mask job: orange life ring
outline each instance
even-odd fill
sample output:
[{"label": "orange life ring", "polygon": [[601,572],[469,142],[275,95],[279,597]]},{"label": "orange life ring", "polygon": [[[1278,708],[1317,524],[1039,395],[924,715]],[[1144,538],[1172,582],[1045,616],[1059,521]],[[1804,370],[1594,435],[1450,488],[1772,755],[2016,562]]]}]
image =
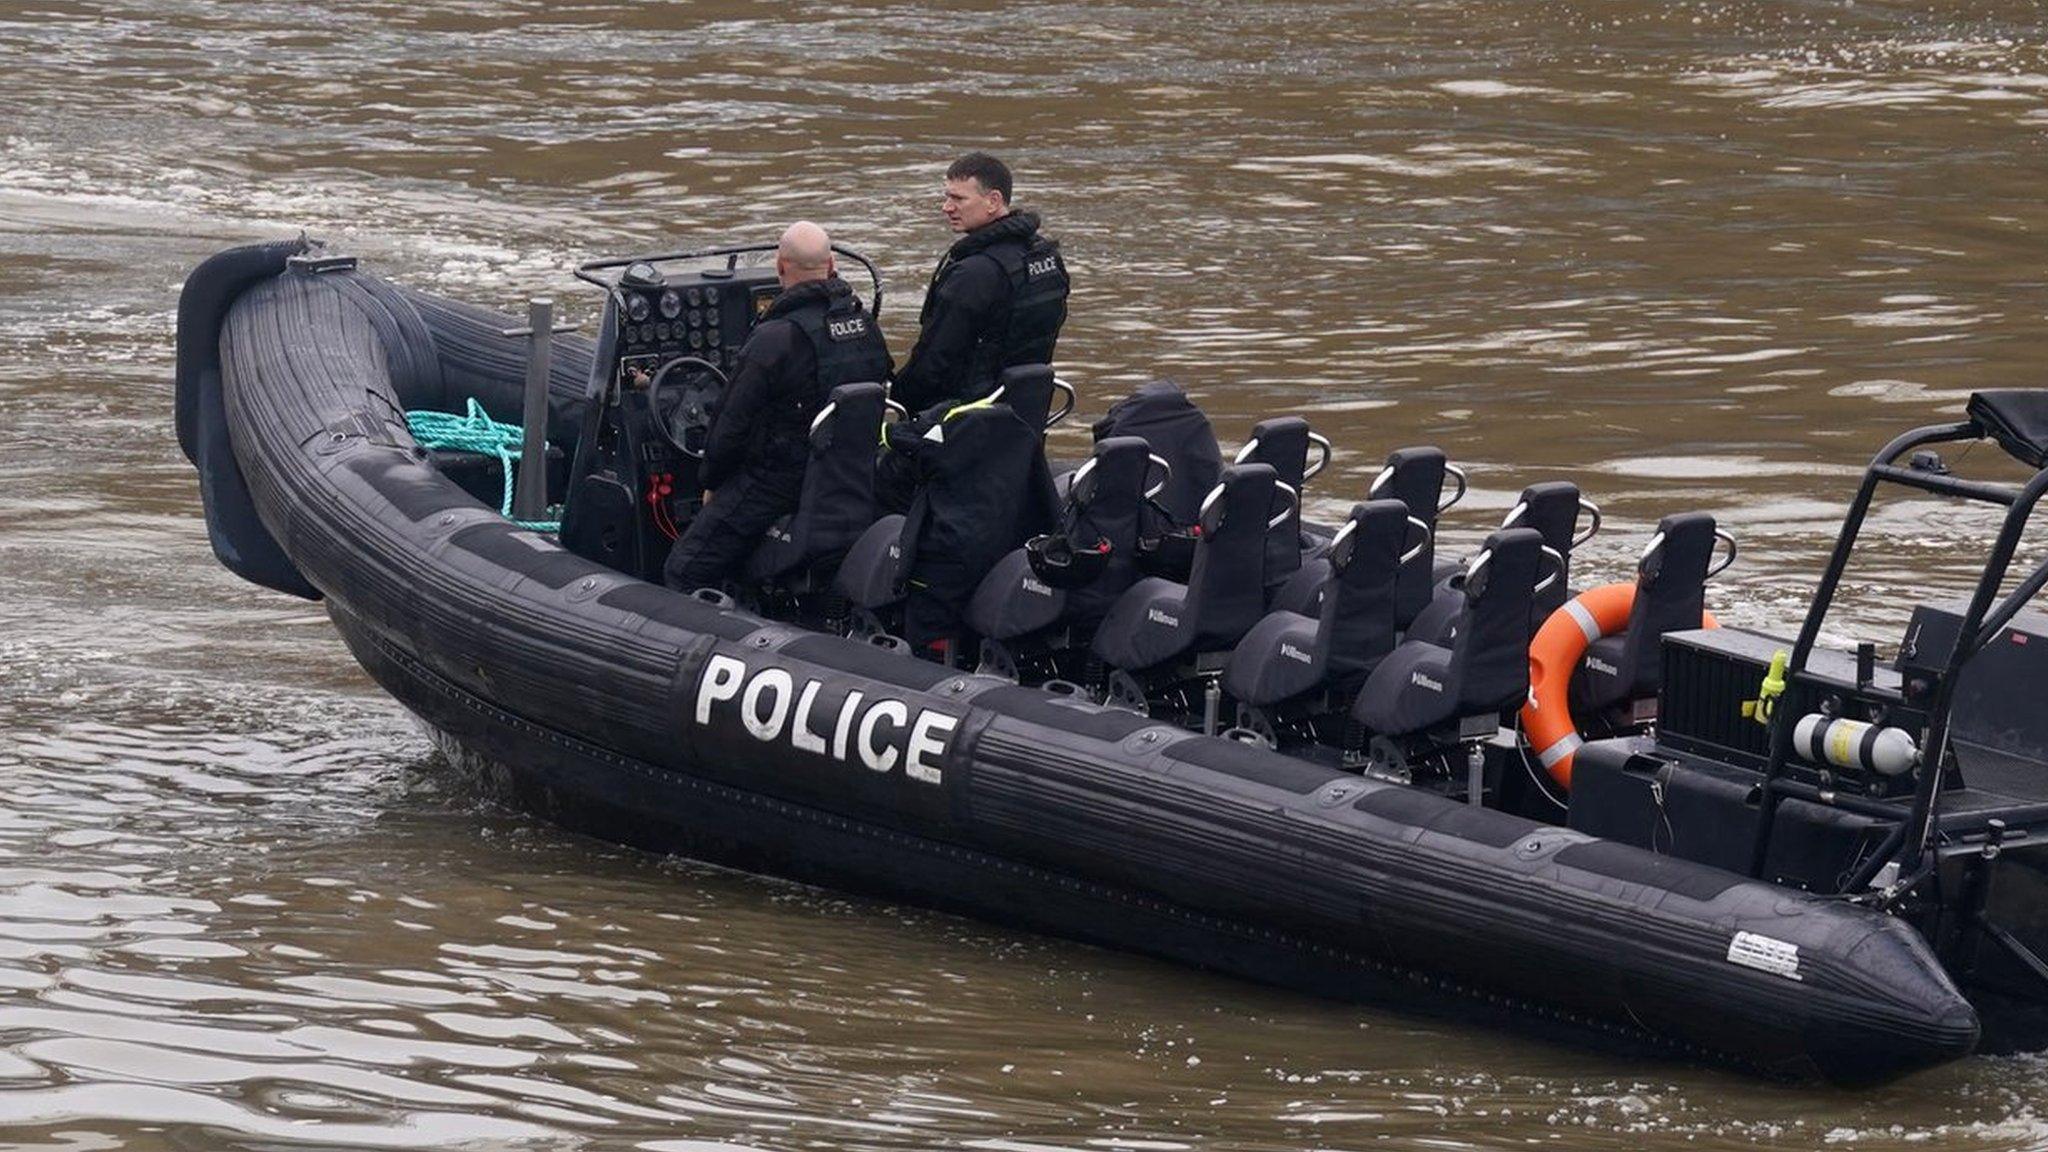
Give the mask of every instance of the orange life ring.
[{"label": "orange life ring", "polygon": [[[1522,729],[1547,771],[1559,785],[1569,790],[1575,752],[1583,742],[1569,710],[1568,687],[1573,674],[1592,640],[1621,633],[1628,624],[1636,589],[1634,582],[1608,584],[1587,590],[1551,614],[1538,631],[1530,645],[1529,697],[1521,712]],[[1702,612],[1702,628],[1719,627],[1711,612]]]}]

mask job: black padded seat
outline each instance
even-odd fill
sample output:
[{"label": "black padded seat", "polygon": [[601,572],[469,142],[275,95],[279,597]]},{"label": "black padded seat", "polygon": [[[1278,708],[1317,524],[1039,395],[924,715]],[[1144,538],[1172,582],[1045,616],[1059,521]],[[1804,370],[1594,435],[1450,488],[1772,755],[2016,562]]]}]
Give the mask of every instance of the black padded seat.
[{"label": "black padded seat", "polygon": [[1467,566],[1465,606],[1450,647],[1421,640],[1405,640],[1373,670],[1352,706],[1351,717],[1377,735],[1395,737],[1422,732],[1461,718],[1498,713],[1519,705],[1527,695],[1531,607],[1544,561],[1542,536],[1533,529],[1517,528],[1494,531]]},{"label": "black padded seat", "polygon": [[[988,398],[1007,404],[1029,426],[1042,432],[1057,423],[1071,413],[1073,406],[1073,392],[1057,381],[1053,368],[1044,364],[1024,364],[1003,369],[998,377],[997,385]],[[1053,409],[1054,394],[1064,389],[1068,398],[1064,408],[1056,413]]]},{"label": "black padded seat", "polygon": [[[1536,629],[1573,594],[1569,586],[1570,561],[1575,547],[1590,539],[1598,525],[1598,509],[1585,500],[1577,485],[1568,481],[1546,481],[1527,486],[1501,523],[1500,528],[1528,527],[1539,532],[1552,556],[1546,576],[1554,570],[1558,579],[1543,581],[1533,603],[1532,629]],[[1454,572],[1439,582],[1431,604],[1408,624],[1409,637],[1447,644],[1463,606],[1462,577]],[[1581,511],[1592,510],[1595,526],[1583,537],[1576,536]]]},{"label": "black padded seat", "polygon": [[1546,481],[1527,486],[1501,526],[1531,528],[1542,536],[1546,547],[1555,554],[1552,560],[1558,578],[1545,584],[1534,596],[1535,627],[1570,598],[1570,564],[1574,549],[1592,536],[1579,537],[1577,525],[1582,511],[1590,507],[1577,485],[1568,481]]},{"label": "black padded seat", "polygon": [[1330,544],[1328,558],[1332,575],[1321,594],[1319,615],[1312,617],[1288,610],[1270,612],[1258,622],[1232,652],[1221,679],[1222,689],[1240,704],[1268,708],[1315,691],[1326,685],[1362,677],[1393,649],[1396,638],[1394,592],[1403,553],[1413,536],[1407,506],[1390,498],[1356,505]]},{"label": "black padded seat", "polygon": [[1076,551],[1107,549],[1108,562],[1101,575],[1081,588],[1055,588],[1037,577],[1022,547],[1005,555],[977,587],[966,613],[969,626],[982,637],[1006,642],[1064,624],[1090,624],[1100,619],[1112,603],[1137,580],[1136,554],[1139,519],[1152,458],[1148,443],[1136,437],[1111,437],[1098,442],[1089,461],[1076,471],[1066,494],[1059,531]]},{"label": "black padded seat", "polygon": [[[1424,446],[1398,449],[1390,454],[1368,491],[1368,499],[1394,498],[1402,501],[1427,534],[1421,550],[1403,564],[1397,588],[1396,617],[1398,626],[1405,630],[1433,598],[1437,577],[1435,573],[1435,534],[1439,514],[1457,503],[1466,492],[1463,472],[1450,464],[1442,449]],[[1313,616],[1320,612],[1316,601],[1330,574],[1326,558],[1311,556],[1273,595],[1273,607]],[[1442,493],[1447,475],[1457,479],[1457,491],[1447,501]]]},{"label": "black padded seat", "polygon": [[1707,513],[1682,513],[1664,517],[1638,562],[1635,594],[1626,628],[1620,634],[1591,642],[1575,683],[1584,704],[1605,710],[1631,701],[1656,697],[1661,686],[1661,640],[1666,633],[1700,628],[1704,609],[1704,589],[1716,540],[1716,521]]},{"label": "black padded seat", "polygon": [[1055,503],[1042,452],[1043,428],[1033,428],[1007,404],[985,400],[955,407],[936,420],[888,427],[889,450],[906,458],[917,480],[908,514],[882,518],[856,541],[835,578],[835,586],[854,608],[873,610],[904,601],[903,636],[916,648],[957,637],[965,624],[964,611],[978,584],[1004,555],[1030,536],[1053,527]]},{"label": "black padded seat", "polygon": [[774,583],[840,558],[875,520],[874,463],[878,431],[882,426],[886,390],[881,383],[851,383],[835,388],[809,428],[809,454],[796,511],[770,527],[746,564],[745,578],[760,585]]},{"label": "black padded seat", "polygon": [[[1263,463],[1274,469],[1278,483],[1299,494],[1311,473],[1306,464],[1311,445],[1320,445],[1327,454],[1327,442],[1314,436],[1306,420],[1294,415],[1263,420],[1253,428],[1251,437],[1240,450],[1234,461],[1238,464]],[[1268,533],[1265,566],[1266,580],[1269,586],[1275,586],[1288,579],[1301,567],[1304,544],[1298,500],[1293,508]]]},{"label": "black padded seat", "polygon": [[1272,467],[1261,464],[1227,466],[1202,506],[1190,578],[1186,585],[1156,577],[1140,580],[1118,599],[1096,632],[1091,650],[1105,665],[1128,672],[1148,670],[1188,656],[1230,647],[1259,620],[1264,606],[1263,560],[1268,526],[1278,492]]},{"label": "black padded seat", "polygon": [[902,514],[892,514],[879,519],[857,538],[840,565],[834,579],[834,587],[852,606],[872,610],[900,602],[906,593],[902,543],[905,519]]}]

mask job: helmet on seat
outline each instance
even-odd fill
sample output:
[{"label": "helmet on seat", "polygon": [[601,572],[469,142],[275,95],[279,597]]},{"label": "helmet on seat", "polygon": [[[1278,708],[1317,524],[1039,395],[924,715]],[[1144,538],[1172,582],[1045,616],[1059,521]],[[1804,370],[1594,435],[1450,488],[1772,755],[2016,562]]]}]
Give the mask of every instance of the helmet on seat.
[{"label": "helmet on seat", "polygon": [[1032,572],[1040,581],[1053,588],[1072,589],[1087,587],[1102,577],[1109,567],[1112,550],[1111,542],[1106,538],[1098,538],[1094,545],[1078,547],[1064,532],[1031,537],[1023,546]]}]

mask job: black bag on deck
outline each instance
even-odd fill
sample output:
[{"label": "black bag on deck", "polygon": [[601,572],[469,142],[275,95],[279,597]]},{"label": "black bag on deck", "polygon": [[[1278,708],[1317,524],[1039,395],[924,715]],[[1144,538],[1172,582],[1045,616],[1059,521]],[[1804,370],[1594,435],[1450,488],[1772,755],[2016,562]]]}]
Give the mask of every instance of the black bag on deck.
[{"label": "black bag on deck", "polygon": [[1116,403],[1091,426],[1096,443],[1112,436],[1134,436],[1146,440],[1154,454],[1166,460],[1173,475],[1154,501],[1180,526],[1192,525],[1199,518],[1200,503],[1217,482],[1224,462],[1209,421],[1177,383],[1163,380],[1144,385]]}]

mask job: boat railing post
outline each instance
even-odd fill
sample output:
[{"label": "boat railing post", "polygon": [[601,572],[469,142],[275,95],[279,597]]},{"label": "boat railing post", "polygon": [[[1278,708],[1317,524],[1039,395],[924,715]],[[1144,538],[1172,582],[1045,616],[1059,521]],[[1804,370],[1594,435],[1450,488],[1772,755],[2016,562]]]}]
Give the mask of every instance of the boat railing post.
[{"label": "boat railing post", "polygon": [[528,342],[522,413],[523,440],[513,502],[514,519],[536,521],[544,519],[547,501],[546,476],[546,446],[548,385],[551,371],[552,335],[575,330],[576,324],[554,325],[552,313],[554,304],[551,297],[535,297],[528,301],[528,325],[522,328],[500,330],[503,337],[525,337]]}]

